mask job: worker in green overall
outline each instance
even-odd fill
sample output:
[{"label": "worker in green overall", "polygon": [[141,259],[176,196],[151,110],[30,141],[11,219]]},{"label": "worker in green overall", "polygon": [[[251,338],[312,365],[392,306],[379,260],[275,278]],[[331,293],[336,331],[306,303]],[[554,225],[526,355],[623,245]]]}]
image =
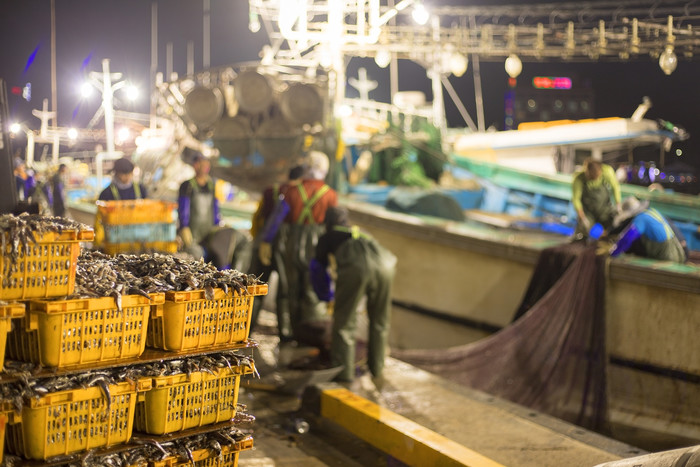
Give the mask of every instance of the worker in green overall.
[{"label": "worker in green overall", "polygon": [[[572,185],[572,203],[578,216],[576,234],[580,234],[585,237],[595,224],[600,224],[607,234],[613,226],[613,218],[620,210],[621,196],[619,184],[612,167],[597,160],[590,158],[584,162],[583,170],[574,175]],[[614,200],[614,206],[611,201],[611,196]]]},{"label": "worker in green overall", "polygon": [[209,174],[211,163],[203,154],[197,153],[192,160],[195,176],[181,184],[179,189],[178,204],[179,227],[178,234],[182,242],[184,251],[190,254],[197,259],[202,258],[207,262],[211,262],[219,269],[228,269],[231,265],[236,239],[236,233],[234,229],[220,226],[221,222],[221,217],[218,200],[215,195],[215,182]]},{"label": "worker in green overall", "polygon": [[627,226],[623,229],[617,241],[610,249],[611,256],[615,257],[627,251],[635,252],[647,258],[684,263],[687,259],[680,237],[675,233],[672,224],[655,209],[648,207],[648,201],[642,202],[634,197],[627,197],[622,205],[622,210],[615,220],[615,225],[620,226],[626,222]]},{"label": "worker in green overall", "polygon": [[[253,249],[249,273],[254,275],[264,282],[269,282],[272,272],[277,272],[278,277],[275,295],[275,302],[278,325],[278,333],[281,342],[293,340],[291,325],[289,320],[287,282],[284,272],[279,266],[283,262],[277,255],[280,249],[285,250],[278,246],[279,236],[275,232],[280,228],[265,224],[272,221],[271,216],[276,217],[280,211],[285,209],[280,205],[284,200],[289,189],[300,183],[306,169],[303,165],[296,165],[290,169],[287,182],[281,184],[277,183],[265,189],[257,209],[252,218],[250,233],[253,238]],[[263,304],[263,300],[255,300],[253,304],[250,330],[254,330]],[[278,219],[280,225],[285,217]],[[288,214],[288,205],[285,210]]]},{"label": "worker in green overall", "polygon": [[[337,193],[324,182],[329,170],[329,159],[323,152],[311,151],[306,157],[304,163],[307,169],[300,183],[288,189],[284,200],[288,211],[277,232],[269,232],[265,234],[268,239],[276,237],[275,254],[279,259],[278,270],[286,277],[288,296],[288,310],[293,339],[299,343],[302,332],[306,337],[311,334],[302,331],[302,323],[314,323],[328,318],[325,304],[319,301],[311,285],[309,273],[309,261],[314,257],[317,240],[324,231],[324,224],[327,208],[337,205]],[[263,264],[270,262],[272,248],[270,242],[262,241],[258,250]],[[274,219],[269,223],[273,227],[277,224]]]},{"label": "worker in green overall", "polygon": [[[328,301],[334,300],[334,307],[331,340],[331,365],[344,367],[335,380],[342,382],[351,382],[355,375],[355,358],[358,305],[363,297],[367,297],[366,305],[369,322],[369,335],[367,365],[374,379],[381,379],[386,355],[390,320],[391,291],[396,265],[396,257],[366,233],[361,233],[357,226],[349,226],[347,209],[343,207],[329,208],[326,214],[326,233],[319,238],[315,257],[310,264],[312,282],[315,291],[321,300]],[[335,269],[335,289],[333,292],[329,266]]]}]

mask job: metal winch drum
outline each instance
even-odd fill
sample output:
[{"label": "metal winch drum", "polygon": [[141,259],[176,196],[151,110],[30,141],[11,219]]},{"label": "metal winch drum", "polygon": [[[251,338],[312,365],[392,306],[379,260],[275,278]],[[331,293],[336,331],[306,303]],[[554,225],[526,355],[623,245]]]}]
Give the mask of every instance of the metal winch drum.
[{"label": "metal winch drum", "polygon": [[299,125],[321,123],[323,115],[323,101],[317,88],[313,85],[301,83],[290,84],[287,89],[282,92],[279,99],[281,112],[289,122]]},{"label": "metal winch drum", "polygon": [[187,95],[185,99],[185,108],[186,116],[200,129],[208,128],[215,124],[222,116],[224,109],[224,103],[221,91],[215,87],[211,88],[203,86],[195,86]]},{"label": "metal winch drum", "polygon": [[234,91],[236,100],[241,110],[251,113],[261,113],[267,110],[273,102],[274,98],[273,90],[269,78],[255,71],[244,71],[237,76],[234,81]]}]

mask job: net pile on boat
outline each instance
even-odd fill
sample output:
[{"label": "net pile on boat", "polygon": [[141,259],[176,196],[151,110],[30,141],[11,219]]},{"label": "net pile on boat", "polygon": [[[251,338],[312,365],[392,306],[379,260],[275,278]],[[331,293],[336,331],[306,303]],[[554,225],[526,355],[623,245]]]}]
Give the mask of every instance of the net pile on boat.
[{"label": "net pile on boat", "polygon": [[599,432],[607,431],[605,320],[604,300],[605,294],[605,257],[596,255],[595,245],[575,244],[557,246],[543,250],[536,266],[529,286],[514,322],[491,336],[469,344],[445,349],[420,349],[392,350],[392,356],[456,382],[509,400]]}]

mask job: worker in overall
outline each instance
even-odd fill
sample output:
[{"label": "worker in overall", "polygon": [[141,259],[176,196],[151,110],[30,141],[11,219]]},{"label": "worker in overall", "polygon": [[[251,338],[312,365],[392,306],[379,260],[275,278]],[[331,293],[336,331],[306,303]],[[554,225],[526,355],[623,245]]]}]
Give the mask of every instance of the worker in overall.
[{"label": "worker in overall", "polygon": [[[592,158],[588,158],[584,163],[583,170],[574,175],[572,185],[572,203],[578,216],[578,221],[575,234],[579,234],[585,237],[595,224],[600,224],[607,234],[613,226],[613,219],[620,209],[621,198],[620,187],[614,169],[610,166]],[[611,196],[614,200],[615,206],[611,201]]]},{"label": "worker in overall", "polygon": [[178,235],[182,242],[184,251],[198,259],[202,258],[207,262],[211,262],[219,269],[228,269],[231,264],[236,239],[234,229],[221,226],[221,216],[218,199],[215,195],[215,181],[209,174],[211,165],[209,160],[199,152],[191,161],[196,175],[179,186],[178,205],[179,226]]},{"label": "worker in overall", "polygon": [[[306,340],[316,331],[310,331],[315,323],[329,320],[325,304],[319,301],[311,285],[309,273],[309,261],[314,257],[317,240],[324,230],[324,222],[327,209],[337,205],[337,193],[324,182],[329,170],[329,161],[327,155],[318,151],[311,151],[306,157],[305,163],[307,170],[301,181],[288,189],[284,200],[288,210],[277,232],[271,232],[267,234],[268,239],[276,238],[275,244],[276,256],[279,260],[278,269],[287,281],[289,321],[293,339],[298,342],[304,341],[312,345],[317,345]],[[264,264],[271,264],[272,248],[271,242],[261,241],[259,248],[260,261]],[[279,219],[271,219],[270,225],[276,225]],[[325,345],[319,341],[318,346]],[[287,318],[282,318],[283,324]]]},{"label": "worker in overall", "polygon": [[133,180],[133,174],[135,167],[133,163],[127,158],[120,158],[115,161],[113,167],[113,175],[112,182],[99,194],[99,200],[106,201],[132,200],[139,199],[143,199],[147,198],[147,192],[145,188]]},{"label": "worker in overall", "polygon": [[625,252],[632,251],[648,258],[682,263],[686,261],[687,257],[681,242],[669,222],[655,209],[648,207],[648,201],[640,202],[636,197],[627,197],[622,205],[621,213],[615,218],[615,225],[619,226],[626,222],[629,224],[622,230],[617,241],[609,250],[611,256],[616,257]]},{"label": "worker in overall", "polygon": [[66,216],[66,187],[68,175],[68,168],[66,164],[60,163],[56,172],[50,179],[50,190],[52,195],[51,199],[53,215],[56,216],[62,217]]},{"label": "worker in overall", "polygon": [[[366,233],[360,233],[358,226],[349,226],[347,209],[343,207],[332,207],[326,213],[326,233],[319,238],[315,258],[309,263],[314,290],[322,301],[334,301],[334,305],[331,344],[331,365],[344,367],[335,380],[342,382],[351,382],[355,375],[355,356],[358,306],[365,295],[369,325],[369,335],[367,365],[375,380],[381,380],[387,348],[390,319],[391,291],[396,265],[396,257]],[[335,269],[335,290],[333,290],[329,267]]]},{"label": "worker in overall", "polygon": [[[115,160],[112,171],[113,175],[111,183],[100,193],[99,200],[104,201],[118,201],[144,199],[148,196],[145,188],[133,180],[135,165],[126,157]],[[104,241],[105,234],[100,211],[98,210],[96,215],[94,227],[95,237],[93,244],[96,247],[100,247]]]},{"label": "worker in overall", "polygon": [[[289,320],[287,282],[284,272],[279,266],[282,262],[277,253],[281,250],[278,245],[279,237],[274,233],[280,228],[269,224],[278,216],[278,212],[285,209],[282,205],[289,189],[300,183],[306,169],[304,165],[296,165],[290,169],[287,182],[274,185],[265,189],[257,209],[253,216],[250,232],[253,237],[253,250],[251,266],[249,272],[264,282],[269,282],[272,272],[277,272],[278,279],[276,290],[275,301],[278,325],[278,334],[281,342],[293,340],[291,325]],[[257,300],[253,302],[251,322],[251,332],[256,325],[263,301]],[[260,250],[260,244],[264,244],[262,254]],[[282,223],[283,218],[277,221]],[[288,213],[288,205],[286,209]]]}]

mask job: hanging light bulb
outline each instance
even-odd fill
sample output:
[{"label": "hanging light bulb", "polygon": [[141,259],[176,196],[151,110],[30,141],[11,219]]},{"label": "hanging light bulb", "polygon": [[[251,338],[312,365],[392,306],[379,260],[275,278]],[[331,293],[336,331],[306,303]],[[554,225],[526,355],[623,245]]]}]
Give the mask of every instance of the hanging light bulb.
[{"label": "hanging light bulb", "polygon": [[505,70],[511,78],[517,78],[520,74],[522,70],[522,63],[518,56],[514,53],[509,55],[505,61]]},{"label": "hanging light bulb", "polygon": [[664,51],[659,58],[659,65],[662,70],[666,75],[671,75],[676,68],[678,64],[678,60],[672,45],[667,45]]},{"label": "hanging light bulb", "polygon": [[257,13],[253,13],[251,12],[249,16],[249,30],[254,33],[258,32],[261,28],[261,23],[260,25],[259,17]]},{"label": "hanging light bulb", "polygon": [[451,73],[457,77],[461,77],[466,71],[468,67],[468,59],[463,55],[456,52],[451,54],[449,64],[450,69]]},{"label": "hanging light bulb", "polygon": [[377,65],[381,68],[386,68],[390,64],[392,56],[388,50],[382,48],[378,50],[375,56],[375,61]]},{"label": "hanging light bulb", "polygon": [[425,25],[429,18],[430,14],[422,3],[417,3],[412,11],[412,16],[414,21],[420,25]]}]

